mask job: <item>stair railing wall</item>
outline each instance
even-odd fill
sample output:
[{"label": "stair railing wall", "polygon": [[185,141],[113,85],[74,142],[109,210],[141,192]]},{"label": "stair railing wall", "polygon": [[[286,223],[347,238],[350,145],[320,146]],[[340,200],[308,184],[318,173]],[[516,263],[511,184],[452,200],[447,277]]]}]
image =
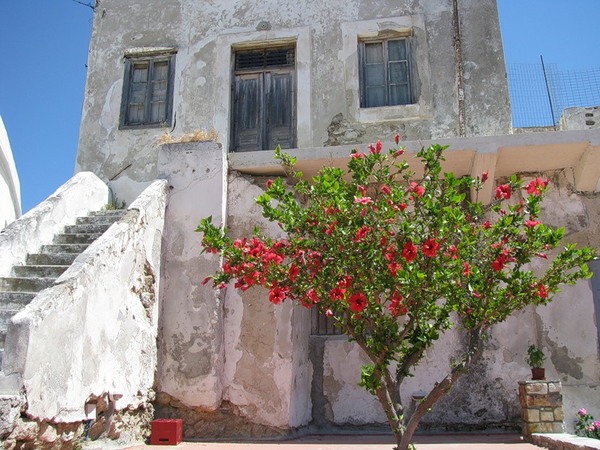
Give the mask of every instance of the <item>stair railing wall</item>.
[{"label": "stair railing wall", "polygon": [[42,291],[36,298],[13,318],[8,329],[3,367],[5,373],[20,373],[27,397],[29,417],[64,422],[85,421],[85,403],[88,398],[111,394],[123,394],[118,404],[134,408],[148,402],[153,384],[157,358],[158,300],[161,254],[161,242],[168,191],[167,181],[158,179],[151,185],[132,203],[124,217],[109,228],[102,236],[92,243],[56,281],[55,285]]}]

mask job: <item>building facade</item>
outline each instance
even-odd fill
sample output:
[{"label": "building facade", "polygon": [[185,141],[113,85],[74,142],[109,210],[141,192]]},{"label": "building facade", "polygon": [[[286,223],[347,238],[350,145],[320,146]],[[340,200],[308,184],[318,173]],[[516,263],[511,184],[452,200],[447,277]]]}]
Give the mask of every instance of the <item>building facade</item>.
[{"label": "building facade", "polygon": [[[599,138],[597,132],[511,136],[508,92],[496,4],[494,0],[269,1],[101,0],[95,10],[76,171],[91,171],[108,184],[117,200],[130,203],[156,178],[168,179],[169,191],[161,248],[157,361],[153,385],[128,386],[124,399],[138,397],[138,406],[156,394],[156,417],[184,417],[186,437],[283,435],[311,425],[320,429],[380,424],[386,420],[376,400],[356,385],[365,356],[345,336],[323,336],[311,326],[310,312],[288,303],[275,308],[261,291],[216,293],[199,282],[216,269],[219,260],[200,254],[199,237],[193,231],[202,218],[211,215],[236,235],[248,235],[257,224],[277,233],[262,217],[253,199],[263,191],[266,176],[282,172],[273,162],[273,146],[280,145],[299,158],[302,170],[309,176],[325,164],[345,164],[351,149],[380,139],[390,143],[397,132],[403,136],[410,153],[431,139],[452,147],[446,168],[458,175],[487,173],[497,181],[516,172],[552,176],[558,187],[546,205],[543,219],[555,225],[567,224],[571,241],[598,246],[597,199]],[[424,427],[448,429],[506,428],[518,425],[517,381],[527,377],[524,352],[532,341],[551,351],[550,377],[563,379],[563,389],[570,397],[567,413],[585,399],[597,398],[598,362],[596,314],[593,291],[587,280],[562,292],[556,306],[527,309],[494,329],[481,362],[423,422]],[[437,381],[437,374],[451,363],[449,356],[462,345],[458,332],[451,332],[429,353],[401,394],[408,406]],[[218,136],[217,143],[176,143],[158,145],[194,131]],[[569,313],[581,318],[578,330],[563,327],[562,320]],[[68,419],[84,415],[74,406]],[[85,400],[90,392],[76,393]],[[492,183],[485,193],[491,199]]]},{"label": "building facade", "polygon": [[460,0],[454,12],[453,1],[307,1],[223,2],[180,0],[140,2],[104,0],[97,6],[90,49],[86,89],[76,170],[90,170],[108,182],[116,195],[129,203],[156,175],[157,143],[164,133],[180,135],[198,130],[215,130],[225,153],[272,149],[278,144],[285,148],[309,148],[373,142],[377,139],[390,140],[399,132],[406,140],[461,136],[503,135],[510,131],[510,107],[496,1]]}]

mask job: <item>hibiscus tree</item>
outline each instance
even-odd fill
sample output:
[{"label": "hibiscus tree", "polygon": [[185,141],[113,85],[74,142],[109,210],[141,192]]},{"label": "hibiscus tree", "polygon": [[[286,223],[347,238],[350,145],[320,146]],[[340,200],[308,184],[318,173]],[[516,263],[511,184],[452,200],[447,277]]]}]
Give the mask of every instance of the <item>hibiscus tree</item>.
[{"label": "hibiscus tree", "polygon": [[[295,159],[277,149],[275,153],[292,181],[289,185],[281,178],[269,181],[266,192],[257,199],[265,217],[281,226],[287,237],[273,240],[256,229],[254,236],[235,239],[206,217],[199,226],[205,251],[223,255],[223,267],[204,282],[213,281],[215,288],[224,288],[231,280],[240,291],[259,285],[269,290],[265,298],[275,304],[290,300],[331,317],[339,328],[360,346],[371,362],[362,368],[360,385],[378,398],[396,437],[398,450],[407,449],[420,420],[472,365],[482,352],[485,333],[494,325],[528,304],[546,305],[562,284],[591,276],[585,263],[593,257],[592,250],[569,245],[555,252],[565,231],[552,229],[538,221],[539,205],[549,182],[538,177],[525,186],[515,177],[497,187],[492,203],[484,206],[477,197],[489,174],[474,178],[440,172],[445,148],[435,145],[418,153],[421,177],[417,177],[402,157],[404,150],[397,146],[385,153],[380,141],[366,152],[352,151],[347,170],[326,166],[309,182],[294,168]],[[449,373],[439,374],[438,381],[409,417],[400,397],[400,387],[430,347],[455,323],[466,334],[463,352],[453,356]],[[545,273],[535,275],[528,267],[528,262],[547,258]]]}]

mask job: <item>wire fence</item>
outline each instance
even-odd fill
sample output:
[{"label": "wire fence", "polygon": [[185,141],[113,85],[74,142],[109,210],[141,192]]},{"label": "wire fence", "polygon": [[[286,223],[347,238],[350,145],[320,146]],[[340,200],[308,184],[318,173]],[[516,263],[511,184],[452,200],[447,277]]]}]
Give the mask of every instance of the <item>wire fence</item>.
[{"label": "wire fence", "polygon": [[513,127],[533,127],[556,126],[565,108],[574,107],[590,107],[600,105],[600,67],[596,68],[577,70],[563,70],[556,64],[507,64],[507,72],[512,111]]}]

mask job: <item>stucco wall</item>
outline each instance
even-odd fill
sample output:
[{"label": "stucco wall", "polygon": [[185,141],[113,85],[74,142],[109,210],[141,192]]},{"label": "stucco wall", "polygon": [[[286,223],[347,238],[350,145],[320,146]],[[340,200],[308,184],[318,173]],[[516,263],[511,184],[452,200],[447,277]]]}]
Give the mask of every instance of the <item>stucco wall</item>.
[{"label": "stucco wall", "polygon": [[16,219],[21,216],[21,207],[20,184],[7,133],[3,122],[0,115],[0,230]]},{"label": "stucco wall", "polygon": [[[383,0],[375,3],[362,0],[314,2],[308,0],[212,2],[198,2],[190,0],[161,0],[133,1],[103,0],[95,12],[76,170],[91,170],[107,180],[120,199],[129,201],[155,176],[158,149],[154,141],[167,130],[159,128],[119,130],[119,118],[124,72],[124,55],[128,50],[161,47],[177,49],[175,68],[173,134],[178,135],[198,129],[216,129],[226,151],[229,139],[232,46],[251,43],[262,45],[268,42],[297,42],[297,133],[299,148],[371,141],[377,138],[392,138],[397,131],[411,139],[458,136],[458,125],[455,51],[453,46],[452,1]],[[467,134],[507,134],[510,124],[507,87],[496,5],[494,0],[461,0],[459,4],[463,51]],[[415,83],[419,98],[414,105],[377,108],[359,108],[357,48],[359,38],[370,37],[385,29],[412,33]],[[266,30],[259,29],[259,22],[266,26]],[[344,121],[334,120],[340,114]]]}]

